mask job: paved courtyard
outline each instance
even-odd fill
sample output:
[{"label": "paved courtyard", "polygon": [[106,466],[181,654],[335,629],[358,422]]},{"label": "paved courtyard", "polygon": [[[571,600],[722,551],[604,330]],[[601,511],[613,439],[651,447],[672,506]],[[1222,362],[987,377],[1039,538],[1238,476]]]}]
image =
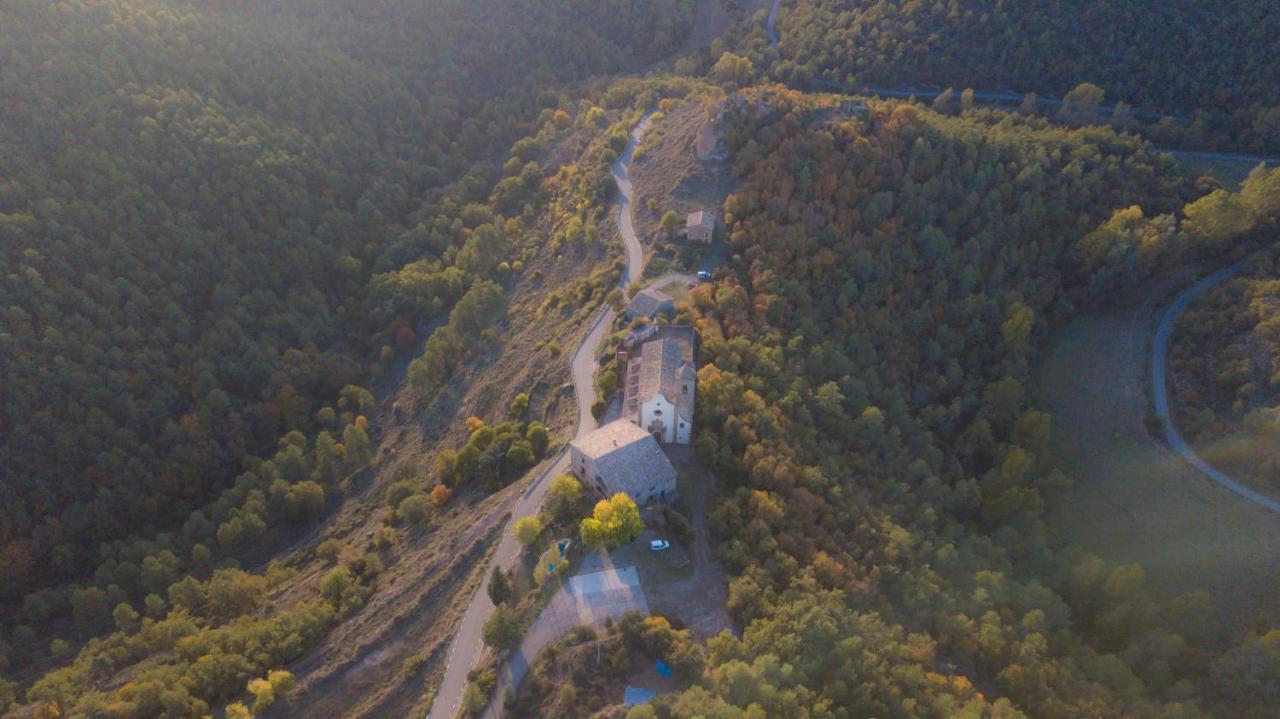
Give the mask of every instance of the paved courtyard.
[{"label": "paved courtyard", "polygon": [[508,659],[500,673],[493,701],[485,712],[484,717],[497,717],[502,715],[502,700],[506,687],[517,687],[529,669],[529,661],[571,629],[580,625],[602,627],[607,617],[616,619],[632,609],[648,615],[649,608],[635,567],[630,566],[580,574],[570,578],[539,615],[525,636],[520,646]]}]

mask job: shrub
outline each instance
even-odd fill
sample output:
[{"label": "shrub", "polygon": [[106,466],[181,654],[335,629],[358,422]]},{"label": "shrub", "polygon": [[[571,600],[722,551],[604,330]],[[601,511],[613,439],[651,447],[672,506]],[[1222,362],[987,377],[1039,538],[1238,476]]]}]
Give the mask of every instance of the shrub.
[{"label": "shrub", "polygon": [[430,520],[433,508],[433,502],[428,495],[421,493],[416,493],[403,500],[400,504],[399,513],[407,522],[414,526],[419,527],[423,526]]},{"label": "shrub", "polygon": [[433,503],[437,508],[445,506],[452,497],[452,491],[445,484],[437,484],[431,491],[430,496]]},{"label": "shrub", "polygon": [[513,417],[521,417],[528,409],[530,398],[528,393],[522,392],[515,396],[510,406],[510,412]]},{"label": "shrub", "polygon": [[413,494],[416,490],[414,483],[408,480],[402,480],[394,483],[388,487],[386,494],[386,503],[391,509],[396,510],[400,507],[401,502]]},{"label": "shrub", "polygon": [[521,546],[526,548],[532,545],[539,537],[544,527],[542,521],[536,516],[528,516],[520,519],[515,523],[514,528],[515,536],[517,541]]},{"label": "shrub", "polygon": [[325,561],[329,563],[335,562],[340,554],[342,545],[336,538],[329,538],[319,543],[316,549],[317,555]]}]

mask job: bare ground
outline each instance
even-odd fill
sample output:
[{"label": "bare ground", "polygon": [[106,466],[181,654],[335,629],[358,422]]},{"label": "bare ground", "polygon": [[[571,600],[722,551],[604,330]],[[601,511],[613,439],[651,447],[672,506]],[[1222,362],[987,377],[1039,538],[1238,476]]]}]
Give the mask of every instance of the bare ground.
[{"label": "bare ground", "polygon": [[[687,213],[700,209],[711,209],[722,217],[721,205],[732,187],[728,162],[703,163],[698,160],[695,147],[697,134],[720,99],[713,97],[691,100],[673,105],[646,135],[643,151],[632,166],[632,177],[639,200],[635,207],[635,221],[637,234],[649,250],[658,242],[660,217],[669,210],[674,210],[680,217],[682,226]],[[650,273],[662,274],[667,268],[651,262]]]}]

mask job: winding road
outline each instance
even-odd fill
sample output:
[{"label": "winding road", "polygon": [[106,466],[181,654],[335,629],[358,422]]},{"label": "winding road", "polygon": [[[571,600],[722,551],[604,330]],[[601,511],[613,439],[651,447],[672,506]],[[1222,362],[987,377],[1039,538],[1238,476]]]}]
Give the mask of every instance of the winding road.
[{"label": "winding road", "polygon": [[1168,347],[1175,321],[1181,312],[1195,299],[1212,288],[1237,275],[1246,263],[1242,260],[1200,280],[1178,296],[1162,316],[1154,339],[1151,372],[1156,413],[1163,422],[1168,442],[1186,461],[1215,482],[1250,502],[1276,512],[1280,512],[1280,501],[1267,496],[1247,487],[1213,467],[1196,453],[1177,430],[1170,411],[1167,382],[1167,366]]},{"label": "winding road", "polygon": [[776,48],[779,46],[779,38],[776,31],[776,23],[780,8],[780,0],[773,0],[771,8],[766,21],[766,29],[772,46]]},{"label": "winding road", "polygon": [[[1156,148],[1162,151],[1193,158],[1235,162],[1244,162],[1280,165],[1280,158],[1240,154],[1180,150],[1165,148]],[[862,87],[847,92],[852,94],[875,95],[886,97],[916,97],[920,99],[935,98],[946,90],[903,87],[894,88],[876,87]],[[1022,103],[1027,95],[1008,92],[993,92],[975,91],[972,96],[979,101],[994,103]],[[778,48],[781,43],[775,27],[780,10],[781,0],[773,0],[766,22],[766,30],[772,47]],[[1133,111],[1133,117],[1148,121],[1158,121],[1166,117],[1184,123],[1189,123],[1191,119],[1181,116]],[[1035,95],[1035,101],[1040,106],[1061,107],[1064,100]],[[814,78],[810,83],[839,92],[845,92],[843,86]],[[1103,106],[1098,109],[1107,113],[1114,112],[1115,106]]]},{"label": "winding road", "polygon": [[[482,582],[467,608],[451,643],[446,663],[445,673],[430,710],[429,719],[451,719],[456,716],[468,680],[467,675],[478,663],[483,654],[482,627],[494,607],[488,596],[490,573],[486,566]],[[629,173],[636,149],[651,124],[653,113],[649,111],[631,131],[627,147],[611,168],[618,191],[618,226],[624,242],[626,268],[623,273],[622,286],[625,291],[643,275],[644,260],[643,249],[635,232],[631,210],[635,195]],[[575,438],[595,430],[596,422],[590,410],[594,397],[594,376],[597,350],[613,325],[615,312],[607,306],[597,316],[584,338],[571,355],[570,365],[579,415]],[[536,514],[541,508],[551,478],[567,472],[569,464],[567,453],[563,448],[550,464],[534,479],[512,511],[513,518]],[[512,567],[519,553],[519,546],[514,537],[513,522],[509,522],[490,566]],[[656,282],[669,281],[670,277],[663,277]]]}]

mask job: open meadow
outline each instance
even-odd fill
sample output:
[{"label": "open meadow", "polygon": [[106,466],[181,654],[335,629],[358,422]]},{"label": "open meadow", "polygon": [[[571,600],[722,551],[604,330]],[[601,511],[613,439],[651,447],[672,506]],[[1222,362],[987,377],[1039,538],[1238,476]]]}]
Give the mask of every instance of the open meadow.
[{"label": "open meadow", "polygon": [[1280,517],[1246,502],[1213,483],[1145,431],[1144,417],[1150,402],[1149,385],[1150,342],[1162,292],[1152,292],[1140,300],[1117,305],[1103,313],[1083,314],[1054,333],[1033,375],[1032,392],[1035,404],[1053,414],[1053,452],[1074,481],[1073,492],[1053,509],[1049,521],[1055,532],[1114,563],[1140,562],[1152,584],[1173,594],[1198,589],[1206,591],[1234,625],[1245,625],[1280,602]]}]

